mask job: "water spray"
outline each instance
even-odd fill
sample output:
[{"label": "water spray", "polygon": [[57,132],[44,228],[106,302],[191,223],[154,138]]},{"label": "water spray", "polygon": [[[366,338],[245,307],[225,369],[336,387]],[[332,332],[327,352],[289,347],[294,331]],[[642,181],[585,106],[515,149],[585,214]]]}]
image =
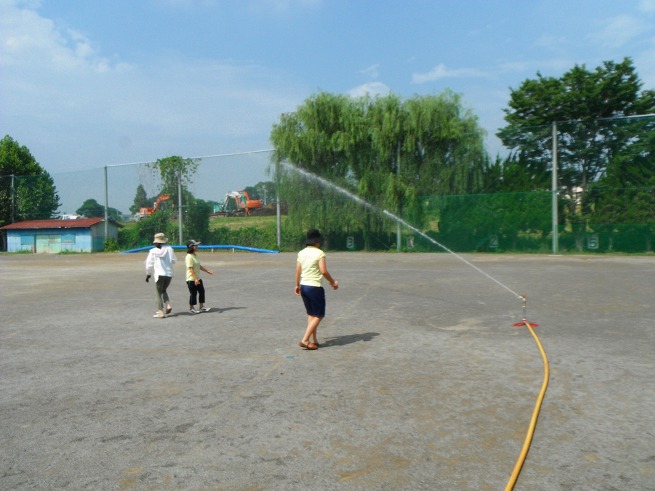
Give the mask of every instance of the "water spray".
[{"label": "water spray", "polygon": [[399,217],[386,210],[382,210],[382,213],[398,223],[410,229],[435,245],[441,248],[445,251],[451,254],[466,264],[511,293],[518,299],[522,300],[524,297],[515,292],[510,288],[461,256],[442,244],[416,228]]},{"label": "water spray", "polygon": [[510,288],[467,260],[444,245],[429,236],[399,217],[387,210],[382,210],[351,192],[321,177],[297,167],[289,163],[282,162],[281,165],[309,179],[316,181],[325,186],[351,199],[366,208],[376,213],[384,215],[411,230],[438,247],[451,254],[492,281],[511,293],[517,300],[524,300],[524,297],[515,292]]}]

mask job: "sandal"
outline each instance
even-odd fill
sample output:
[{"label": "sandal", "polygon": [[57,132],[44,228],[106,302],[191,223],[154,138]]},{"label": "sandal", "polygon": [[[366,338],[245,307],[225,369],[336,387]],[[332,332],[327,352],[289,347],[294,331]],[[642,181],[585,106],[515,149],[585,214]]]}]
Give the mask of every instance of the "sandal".
[{"label": "sandal", "polygon": [[310,342],[306,344],[301,341],[299,344],[300,347],[306,349],[310,350],[314,350],[318,349],[318,345]]}]

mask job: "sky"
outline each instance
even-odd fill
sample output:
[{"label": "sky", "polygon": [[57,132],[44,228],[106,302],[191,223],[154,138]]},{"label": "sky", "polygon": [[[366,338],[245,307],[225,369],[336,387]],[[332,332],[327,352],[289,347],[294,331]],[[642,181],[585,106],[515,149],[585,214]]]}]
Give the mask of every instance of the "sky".
[{"label": "sky", "polygon": [[495,134],[504,124],[504,113],[511,91],[538,74],[558,77],[578,64],[591,70],[609,60],[618,62],[630,56],[646,89],[655,89],[655,0],[0,0],[0,137],[8,135],[27,148],[46,171],[56,173],[153,160],[173,155],[191,158],[270,149],[269,132],[282,113],[292,112],[314,93],[326,92],[356,96],[392,93],[407,99],[415,95],[436,95],[447,89],[461,95],[464,107],[471,110],[487,133],[485,145],[492,158],[504,151]]}]

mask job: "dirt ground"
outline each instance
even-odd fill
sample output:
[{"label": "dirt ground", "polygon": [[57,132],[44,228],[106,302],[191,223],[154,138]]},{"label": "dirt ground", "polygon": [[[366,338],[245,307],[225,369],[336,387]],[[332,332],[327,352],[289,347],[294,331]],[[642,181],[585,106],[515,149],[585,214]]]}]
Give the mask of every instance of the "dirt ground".
[{"label": "dirt ground", "polygon": [[328,267],[341,286],[337,292],[327,288],[328,315],[319,329],[320,349],[310,352],[297,347],[307,322],[301,301],[293,293],[295,255],[200,251],[201,262],[217,274],[204,277],[211,312],[193,316],[185,312],[188,299],[180,253],[171,290],[173,315],[154,320],[154,285],[144,282],[144,254],[2,255],[0,310],[0,489],[179,490],[504,490],[520,452],[545,372],[536,343],[525,327],[514,327],[525,315],[516,293],[528,296],[526,318],[533,323],[550,362],[550,379],[533,440],[515,490],[654,490],[655,484],[655,314],[652,297],[655,286],[655,257],[574,256],[328,253]]}]

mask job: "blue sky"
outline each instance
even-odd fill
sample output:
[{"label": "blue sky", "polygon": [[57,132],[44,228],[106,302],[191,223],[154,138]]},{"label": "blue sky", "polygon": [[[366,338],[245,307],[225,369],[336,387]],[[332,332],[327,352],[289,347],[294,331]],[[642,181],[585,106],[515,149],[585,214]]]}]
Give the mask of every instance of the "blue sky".
[{"label": "blue sky", "polygon": [[645,88],[655,88],[655,0],[229,0],[0,0],[0,131],[28,147],[39,163],[50,173],[153,160],[172,155],[191,157],[266,149],[271,128],[281,113],[292,111],[309,96],[319,91],[356,95],[391,92],[407,98],[417,94],[437,94],[448,88],[459,94],[488,132],[487,148],[492,156],[503,151],[494,134],[502,124],[510,88],[537,74],[557,77],[579,63],[592,69],[606,60],[618,61],[631,56]]}]

